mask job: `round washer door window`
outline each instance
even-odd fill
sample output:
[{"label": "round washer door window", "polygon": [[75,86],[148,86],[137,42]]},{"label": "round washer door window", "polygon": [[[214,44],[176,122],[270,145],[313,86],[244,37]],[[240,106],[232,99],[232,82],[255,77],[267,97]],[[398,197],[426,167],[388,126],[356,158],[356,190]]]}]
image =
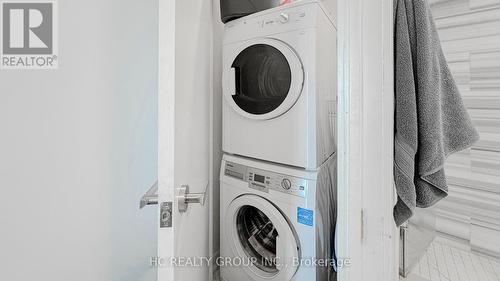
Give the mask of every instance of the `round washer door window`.
[{"label": "round washer door window", "polygon": [[234,256],[249,261],[250,266],[236,267],[229,267],[228,270],[244,270],[252,281],[275,280],[291,280],[297,270],[297,266],[293,263],[300,257],[300,249],[297,235],[288,221],[280,211],[271,203],[262,197],[255,195],[244,195],[237,198],[231,202],[226,214],[226,231]]},{"label": "round washer door window", "polygon": [[240,208],[236,217],[236,227],[238,231],[239,240],[247,256],[254,259],[254,265],[258,267],[259,269],[269,273],[276,273],[278,272],[276,264],[276,243],[278,235],[278,231],[270,219],[260,210],[252,206],[247,205]]},{"label": "round washer door window", "polygon": [[281,115],[292,107],[300,95],[303,84],[303,70],[299,59],[292,49],[282,42],[277,40],[265,38],[251,41],[241,46],[234,51],[234,56],[227,58],[224,75],[224,85],[225,96],[230,105],[239,113],[251,119],[270,119]]}]

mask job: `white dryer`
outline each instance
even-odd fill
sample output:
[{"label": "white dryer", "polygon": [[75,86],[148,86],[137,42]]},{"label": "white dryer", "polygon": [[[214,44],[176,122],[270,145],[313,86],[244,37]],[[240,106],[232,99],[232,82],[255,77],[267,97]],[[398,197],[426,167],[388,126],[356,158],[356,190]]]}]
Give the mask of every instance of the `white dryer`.
[{"label": "white dryer", "polygon": [[321,1],[303,1],[260,12],[226,24],[223,48],[223,152],[309,169],[316,169],[335,151],[337,92],[337,43],[335,25],[325,12]]},{"label": "white dryer", "polygon": [[221,280],[226,281],[329,281],[336,280],[336,274],[334,270],[335,258],[336,189],[336,159],[334,154],[317,171],[307,171],[250,159],[227,155],[223,157],[220,176],[221,182],[220,224],[221,246]]}]

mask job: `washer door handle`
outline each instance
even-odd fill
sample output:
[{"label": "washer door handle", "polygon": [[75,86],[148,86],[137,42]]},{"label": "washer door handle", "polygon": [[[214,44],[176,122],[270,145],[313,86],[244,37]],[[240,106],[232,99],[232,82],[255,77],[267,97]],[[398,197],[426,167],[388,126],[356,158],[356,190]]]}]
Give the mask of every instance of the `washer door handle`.
[{"label": "washer door handle", "polygon": [[285,260],[283,259],[287,257],[286,256],[282,251],[284,250],[279,236],[280,235],[276,236],[276,258],[275,262],[276,268],[278,271],[282,271],[284,266]]},{"label": "washer door handle", "polygon": [[186,212],[190,203],[197,203],[203,206],[205,204],[206,198],[206,194],[208,186],[208,180],[207,182],[203,193],[190,193],[189,190],[189,185],[182,185],[182,186],[178,188],[178,194],[176,197],[178,205],[178,209],[180,213],[182,213]]}]

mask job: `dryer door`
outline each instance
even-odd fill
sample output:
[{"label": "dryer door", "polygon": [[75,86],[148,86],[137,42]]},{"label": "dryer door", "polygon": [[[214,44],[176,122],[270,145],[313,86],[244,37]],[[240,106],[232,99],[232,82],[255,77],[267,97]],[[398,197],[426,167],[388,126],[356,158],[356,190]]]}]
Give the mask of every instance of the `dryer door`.
[{"label": "dryer door", "polygon": [[291,225],[285,217],[277,208],[277,207],[262,197],[255,195],[244,195],[234,199],[228,208],[225,219],[227,236],[234,256],[246,262],[245,266],[237,267],[230,267],[226,270],[244,270],[251,281],[276,280],[290,280],[295,274],[298,268],[296,264],[300,256],[300,250],[299,241],[296,233]]},{"label": "dryer door", "polygon": [[267,38],[262,38],[249,41],[234,48],[225,48],[225,54],[223,81],[224,95],[227,101],[234,110],[247,118],[261,120],[272,119],[285,113],[295,104],[302,91],[304,76],[302,65],[299,58],[291,48],[281,41]]}]

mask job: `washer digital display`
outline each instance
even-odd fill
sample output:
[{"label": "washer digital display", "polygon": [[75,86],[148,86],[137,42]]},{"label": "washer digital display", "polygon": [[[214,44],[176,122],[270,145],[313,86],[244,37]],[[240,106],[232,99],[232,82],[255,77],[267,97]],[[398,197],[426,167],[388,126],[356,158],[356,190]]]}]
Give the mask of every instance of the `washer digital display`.
[{"label": "washer digital display", "polygon": [[265,183],[265,176],[259,175],[258,174],[254,174],[254,181],[262,183]]}]

